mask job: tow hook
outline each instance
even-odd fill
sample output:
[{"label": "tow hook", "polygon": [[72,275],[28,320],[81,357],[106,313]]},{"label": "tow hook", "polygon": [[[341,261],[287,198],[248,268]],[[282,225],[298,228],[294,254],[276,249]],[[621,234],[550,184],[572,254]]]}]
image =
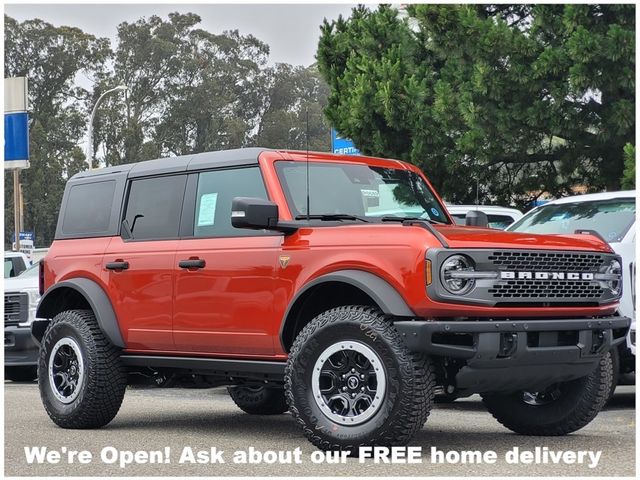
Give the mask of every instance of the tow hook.
[{"label": "tow hook", "polygon": [[593,330],[592,333],[592,345],[590,353],[594,354],[599,353],[604,349],[605,345],[605,340],[606,338],[604,330]]},{"label": "tow hook", "polygon": [[517,333],[500,333],[500,344],[499,349],[498,358],[502,358],[509,357],[516,351],[517,345]]}]

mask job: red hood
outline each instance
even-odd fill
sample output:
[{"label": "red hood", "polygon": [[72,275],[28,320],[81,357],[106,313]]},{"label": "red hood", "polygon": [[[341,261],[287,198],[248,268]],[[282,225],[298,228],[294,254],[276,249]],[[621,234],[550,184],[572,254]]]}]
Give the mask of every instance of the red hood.
[{"label": "red hood", "polygon": [[608,244],[591,235],[543,235],[515,232],[507,232],[500,230],[485,228],[442,225],[434,226],[446,240],[451,248],[509,248],[563,250],[573,250],[594,251],[611,253],[613,251]]}]

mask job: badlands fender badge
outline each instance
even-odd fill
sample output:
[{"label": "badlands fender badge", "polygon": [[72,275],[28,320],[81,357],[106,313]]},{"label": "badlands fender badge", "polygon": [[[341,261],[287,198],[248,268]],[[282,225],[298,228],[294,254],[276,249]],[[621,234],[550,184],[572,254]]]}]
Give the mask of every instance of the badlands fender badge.
[{"label": "badlands fender badge", "polygon": [[287,255],[281,255],[279,258],[279,262],[282,269],[285,269],[288,265],[291,257]]}]

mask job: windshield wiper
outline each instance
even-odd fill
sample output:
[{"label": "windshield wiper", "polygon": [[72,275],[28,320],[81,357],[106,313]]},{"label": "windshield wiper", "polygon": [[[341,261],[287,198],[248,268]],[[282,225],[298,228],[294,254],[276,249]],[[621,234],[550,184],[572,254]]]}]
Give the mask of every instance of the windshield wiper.
[{"label": "windshield wiper", "polygon": [[317,214],[307,215],[303,214],[295,216],[295,220],[304,220],[308,219],[325,221],[346,220],[354,220],[364,222],[368,224],[369,220],[363,217],[355,215],[347,214]]},{"label": "windshield wiper", "polygon": [[439,224],[446,225],[446,223],[428,218],[423,218],[412,216],[392,216],[387,215],[379,218],[383,222],[403,222],[407,220],[418,221],[425,221],[429,222],[433,224]]}]

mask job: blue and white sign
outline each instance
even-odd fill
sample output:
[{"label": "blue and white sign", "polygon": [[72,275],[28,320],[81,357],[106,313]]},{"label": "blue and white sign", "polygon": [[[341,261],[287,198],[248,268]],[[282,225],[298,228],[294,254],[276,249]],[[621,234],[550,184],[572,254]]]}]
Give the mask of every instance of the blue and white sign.
[{"label": "blue and white sign", "polygon": [[[34,235],[32,231],[26,232],[19,232],[20,242],[20,252],[25,253],[31,261],[34,248]],[[15,232],[12,237],[12,250],[17,250],[15,240]]]},{"label": "blue and white sign", "polygon": [[[33,242],[34,240],[34,232],[32,231],[20,231],[19,234],[20,240],[21,242],[25,241],[29,241]],[[15,232],[12,236],[12,242],[15,242]]]},{"label": "blue and white sign", "polygon": [[4,168],[7,169],[29,168],[29,147],[28,116],[27,109],[28,105],[27,90],[27,81],[26,77],[4,78],[4,102],[5,106],[4,117],[4,136],[5,140],[4,149]]},{"label": "blue and white sign", "polygon": [[361,154],[360,150],[356,148],[352,140],[344,137],[341,137],[337,131],[332,128],[331,131],[331,137],[332,153],[347,155],[359,155]]}]

